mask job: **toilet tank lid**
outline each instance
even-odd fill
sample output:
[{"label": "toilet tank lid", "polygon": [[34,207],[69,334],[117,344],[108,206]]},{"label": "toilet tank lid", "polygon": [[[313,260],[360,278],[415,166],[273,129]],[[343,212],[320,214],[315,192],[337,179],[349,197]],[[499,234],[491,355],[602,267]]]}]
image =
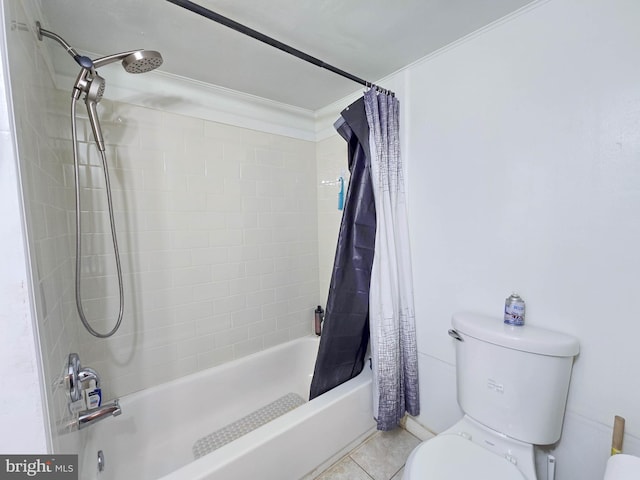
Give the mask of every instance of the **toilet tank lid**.
[{"label": "toilet tank lid", "polygon": [[579,341],[573,336],[555,331],[529,325],[519,326],[506,325],[501,319],[467,312],[461,312],[453,315],[452,324],[456,330],[473,338],[520,351],[550,356],[569,357],[577,355],[579,351]]}]

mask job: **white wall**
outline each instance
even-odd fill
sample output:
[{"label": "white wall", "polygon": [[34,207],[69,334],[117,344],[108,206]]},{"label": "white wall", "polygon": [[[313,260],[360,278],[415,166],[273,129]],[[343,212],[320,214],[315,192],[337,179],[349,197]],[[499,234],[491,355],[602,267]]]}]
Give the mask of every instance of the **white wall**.
[{"label": "white wall", "polygon": [[37,352],[39,347],[35,333],[30,298],[30,285],[24,241],[25,237],[19,186],[19,173],[17,167],[11,111],[10,89],[6,73],[5,22],[0,7],[0,219],[0,248],[3,253],[2,275],[0,275],[0,332],[0,376],[3,386],[0,390],[0,432],[11,432],[11,435],[0,435],[0,450],[3,454],[31,452],[44,454],[48,450],[49,434],[46,423],[45,399],[41,392],[42,378],[40,368],[40,358]]},{"label": "white wall", "polygon": [[[77,435],[65,435],[64,426],[69,418],[65,394],[59,382],[68,354],[78,349],[75,320],[72,316],[71,237],[67,220],[71,200],[70,190],[65,186],[62,160],[70,154],[64,145],[55,140],[68,123],[58,112],[57,93],[35,34],[32,30],[35,3],[31,1],[4,3],[9,72],[11,82],[15,130],[27,236],[33,308],[37,319],[35,329],[37,333],[43,372],[41,387],[47,399],[52,451],[78,451],[79,439]],[[37,356],[33,359],[40,366]]]},{"label": "white wall", "polygon": [[405,124],[408,146],[410,211],[422,390],[422,423],[438,431],[453,423],[461,415],[455,403],[454,348],[447,334],[453,311],[470,310],[501,317],[505,297],[515,290],[527,301],[527,323],[573,334],[581,341],[581,352],[574,366],[563,439],[556,450],[559,479],[601,479],[610,446],[612,418],[616,414],[627,417],[626,451],[640,453],[640,393],[637,348],[640,331],[640,305],[635,300],[640,283],[640,228],[637,220],[640,207],[640,63],[636,60],[640,49],[640,2],[620,0],[552,0],[533,7],[414,65],[402,73],[409,85],[409,118]]}]

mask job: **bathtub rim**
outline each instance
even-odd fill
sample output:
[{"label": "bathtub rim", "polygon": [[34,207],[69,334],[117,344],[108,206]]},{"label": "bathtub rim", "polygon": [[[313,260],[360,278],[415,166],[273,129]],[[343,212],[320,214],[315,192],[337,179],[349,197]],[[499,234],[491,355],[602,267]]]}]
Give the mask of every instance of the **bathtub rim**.
[{"label": "bathtub rim", "polygon": [[[311,343],[316,343],[316,349],[319,345],[319,338],[313,334],[296,338],[233,360],[208,367],[202,370],[196,371],[154,386],[127,394],[120,397],[115,397],[106,400],[118,399],[123,410],[123,414],[126,414],[125,407],[129,404],[142,399],[146,396],[154,396],[159,394],[164,390],[170,390],[174,388],[179,388],[181,385],[200,380],[210,375],[213,369],[220,372],[229,370],[240,364],[248,363],[262,356],[272,353],[291,348],[296,344]],[[308,398],[304,400],[308,403]]]},{"label": "bathtub rim", "polygon": [[[372,371],[365,363],[365,368],[355,377],[293,410],[250,432],[228,444],[171,472],[156,480],[205,480],[208,475],[223,467],[236,461],[260,445],[264,444],[275,438],[283,432],[301,424],[315,415],[320,411],[327,409],[352,395],[358,390],[371,388],[372,380]],[[372,429],[373,431],[376,423],[371,416]]]}]

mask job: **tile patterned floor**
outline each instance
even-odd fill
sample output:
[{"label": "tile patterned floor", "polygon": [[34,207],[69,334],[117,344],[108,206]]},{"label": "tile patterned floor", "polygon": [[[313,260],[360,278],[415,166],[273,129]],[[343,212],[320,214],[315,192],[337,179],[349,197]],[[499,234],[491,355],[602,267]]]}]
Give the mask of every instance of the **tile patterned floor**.
[{"label": "tile patterned floor", "polygon": [[401,480],[405,462],[411,452],[421,441],[416,437],[402,428],[389,432],[376,432],[360,445],[327,470],[319,475],[315,480]]}]

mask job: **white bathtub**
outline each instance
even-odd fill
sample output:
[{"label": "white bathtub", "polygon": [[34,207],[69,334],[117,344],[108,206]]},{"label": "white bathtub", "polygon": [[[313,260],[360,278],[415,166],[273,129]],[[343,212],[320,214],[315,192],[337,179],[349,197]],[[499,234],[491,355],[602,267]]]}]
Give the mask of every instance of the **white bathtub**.
[{"label": "white bathtub", "polygon": [[[85,435],[86,441],[80,478],[102,480],[190,480],[205,479],[228,480],[272,480],[300,479],[374,429],[371,394],[371,372],[368,364],[358,377],[260,427],[196,460],[191,449],[197,440],[237,420],[291,392],[307,399],[319,342],[317,337],[305,337],[226,364],[121,398],[122,415],[105,420],[88,428]],[[97,450],[103,450],[106,466],[103,472],[97,473]]]}]

